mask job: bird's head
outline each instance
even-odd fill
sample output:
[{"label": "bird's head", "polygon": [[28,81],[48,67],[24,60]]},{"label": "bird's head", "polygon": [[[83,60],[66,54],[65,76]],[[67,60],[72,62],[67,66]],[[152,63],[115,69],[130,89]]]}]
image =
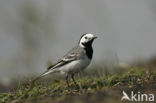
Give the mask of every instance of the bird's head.
[{"label": "bird's head", "polygon": [[82,35],[80,39],[79,44],[81,47],[91,46],[95,38],[96,40],[97,37],[90,33],[86,33]]}]

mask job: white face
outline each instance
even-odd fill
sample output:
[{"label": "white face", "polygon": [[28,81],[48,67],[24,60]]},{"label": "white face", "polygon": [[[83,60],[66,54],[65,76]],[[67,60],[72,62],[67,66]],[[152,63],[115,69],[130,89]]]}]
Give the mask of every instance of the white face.
[{"label": "white face", "polygon": [[81,39],[79,43],[81,44],[79,45],[83,47],[83,45],[81,45],[89,42],[91,42],[89,41],[96,39],[94,38],[98,38],[92,34],[89,33],[84,35],[83,36]]}]

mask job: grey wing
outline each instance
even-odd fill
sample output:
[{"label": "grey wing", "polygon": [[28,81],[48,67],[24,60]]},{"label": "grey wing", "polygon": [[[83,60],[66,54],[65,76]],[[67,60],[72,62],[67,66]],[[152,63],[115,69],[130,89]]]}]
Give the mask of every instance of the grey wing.
[{"label": "grey wing", "polygon": [[69,63],[70,62],[76,60],[79,56],[77,52],[78,51],[78,47],[73,48],[71,51],[70,51],[64,56],[63,57],[62,59],[61,59],[55,64],[49,67],[48,70],[51,70],[62,66]]},{"label": "grey wing", "polygon": [[60,60],[55,64],[49,67],[48,70],[43,73],[32,81],[33,82],[34,82],[40,78],[52,72],[54,72],[52,71],[62,66],[67,64],[72,61],[76,60],[76,56],[71,55],[67,55],[69,56],[66,56]]},{"label": "grey wing", "polygon": [[54,70],[52,69],[58,68],[69,63],[70,62],[76,60],[77,56],[77,55],[70,54],[70,55],[64,57],[55,64],[49,67],[48,70],[49,71],[50,70]]},{"label": "grey wing", "polygon": [[62,59],[61,59],[55,64],[51,66],[46,70],[48,71],[46,71],[40,75],[40,76],[33,80],[35,81],[41,77],[42,77],[52,72],[53,72],[53,70],[65,65],[79,58],[79,56],[78,49],[79,51],[78,47],[76,47],[74,48],[64,56],[63,57]]},{"label": "grey wing", "polygon": [[69,63],[77,59],[78,59],[79,56],[77,51],[79,50],[78,47],[76,47],[74,48],[64,56],[63,57],[62,59],[61,59],[55,64],[49,67],[47,71],[44,73],[43,72],[43,76],[50,73],[54,70]]}]

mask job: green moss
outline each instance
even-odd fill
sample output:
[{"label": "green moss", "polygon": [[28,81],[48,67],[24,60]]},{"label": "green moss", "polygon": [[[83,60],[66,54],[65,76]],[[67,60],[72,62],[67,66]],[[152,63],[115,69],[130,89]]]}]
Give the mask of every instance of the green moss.
[{"label": "green moss", "polygon": [[42,83],[43,82],[38,82],[34,84],[32,88],[30,90],[30,84],[26,85],[22,84],[19,85],[17,90],[13,92],[7,93],[0,93],[0,102],[8,101],[21,101],[19,100],[26,101],[24,100],[34,101],[39,99],[44,100],[44,98],[55,98],[55,100],[61,100],[69,96],[77,95],[92,94],[93,94],[99,91],[102,92],[104,92],[113,87],[119,88],[123,86],[123,85],[129,87],[137,86],[138,85],[143,87],[146,88],[145,85],[151,86],[151,88],[155,86],[156,84],[153,84],[154,81],[156,81],[156,72],[154,71],[150,71],[146,68],[133,67],[131,68],[127,68],[122,74],[118,74],[103,76],[95,76],[97,75],[91,76],[86,76],[82,77],[78,76],[77,79],[78,84],[80,87],[80,89],[78,91],[71,79],[70,84],[70,88],[68,88],[65,82],[66,81],[54,82],[50,82],[50,81]]}]

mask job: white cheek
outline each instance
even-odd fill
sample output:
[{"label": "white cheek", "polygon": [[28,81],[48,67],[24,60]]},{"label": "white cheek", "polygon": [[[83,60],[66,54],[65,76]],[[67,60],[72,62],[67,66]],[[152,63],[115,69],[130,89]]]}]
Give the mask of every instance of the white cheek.
[{"label": "white cheek", "polygon": [[85,43],[86,41],[83,37],[80,42],[81,43]]}]

